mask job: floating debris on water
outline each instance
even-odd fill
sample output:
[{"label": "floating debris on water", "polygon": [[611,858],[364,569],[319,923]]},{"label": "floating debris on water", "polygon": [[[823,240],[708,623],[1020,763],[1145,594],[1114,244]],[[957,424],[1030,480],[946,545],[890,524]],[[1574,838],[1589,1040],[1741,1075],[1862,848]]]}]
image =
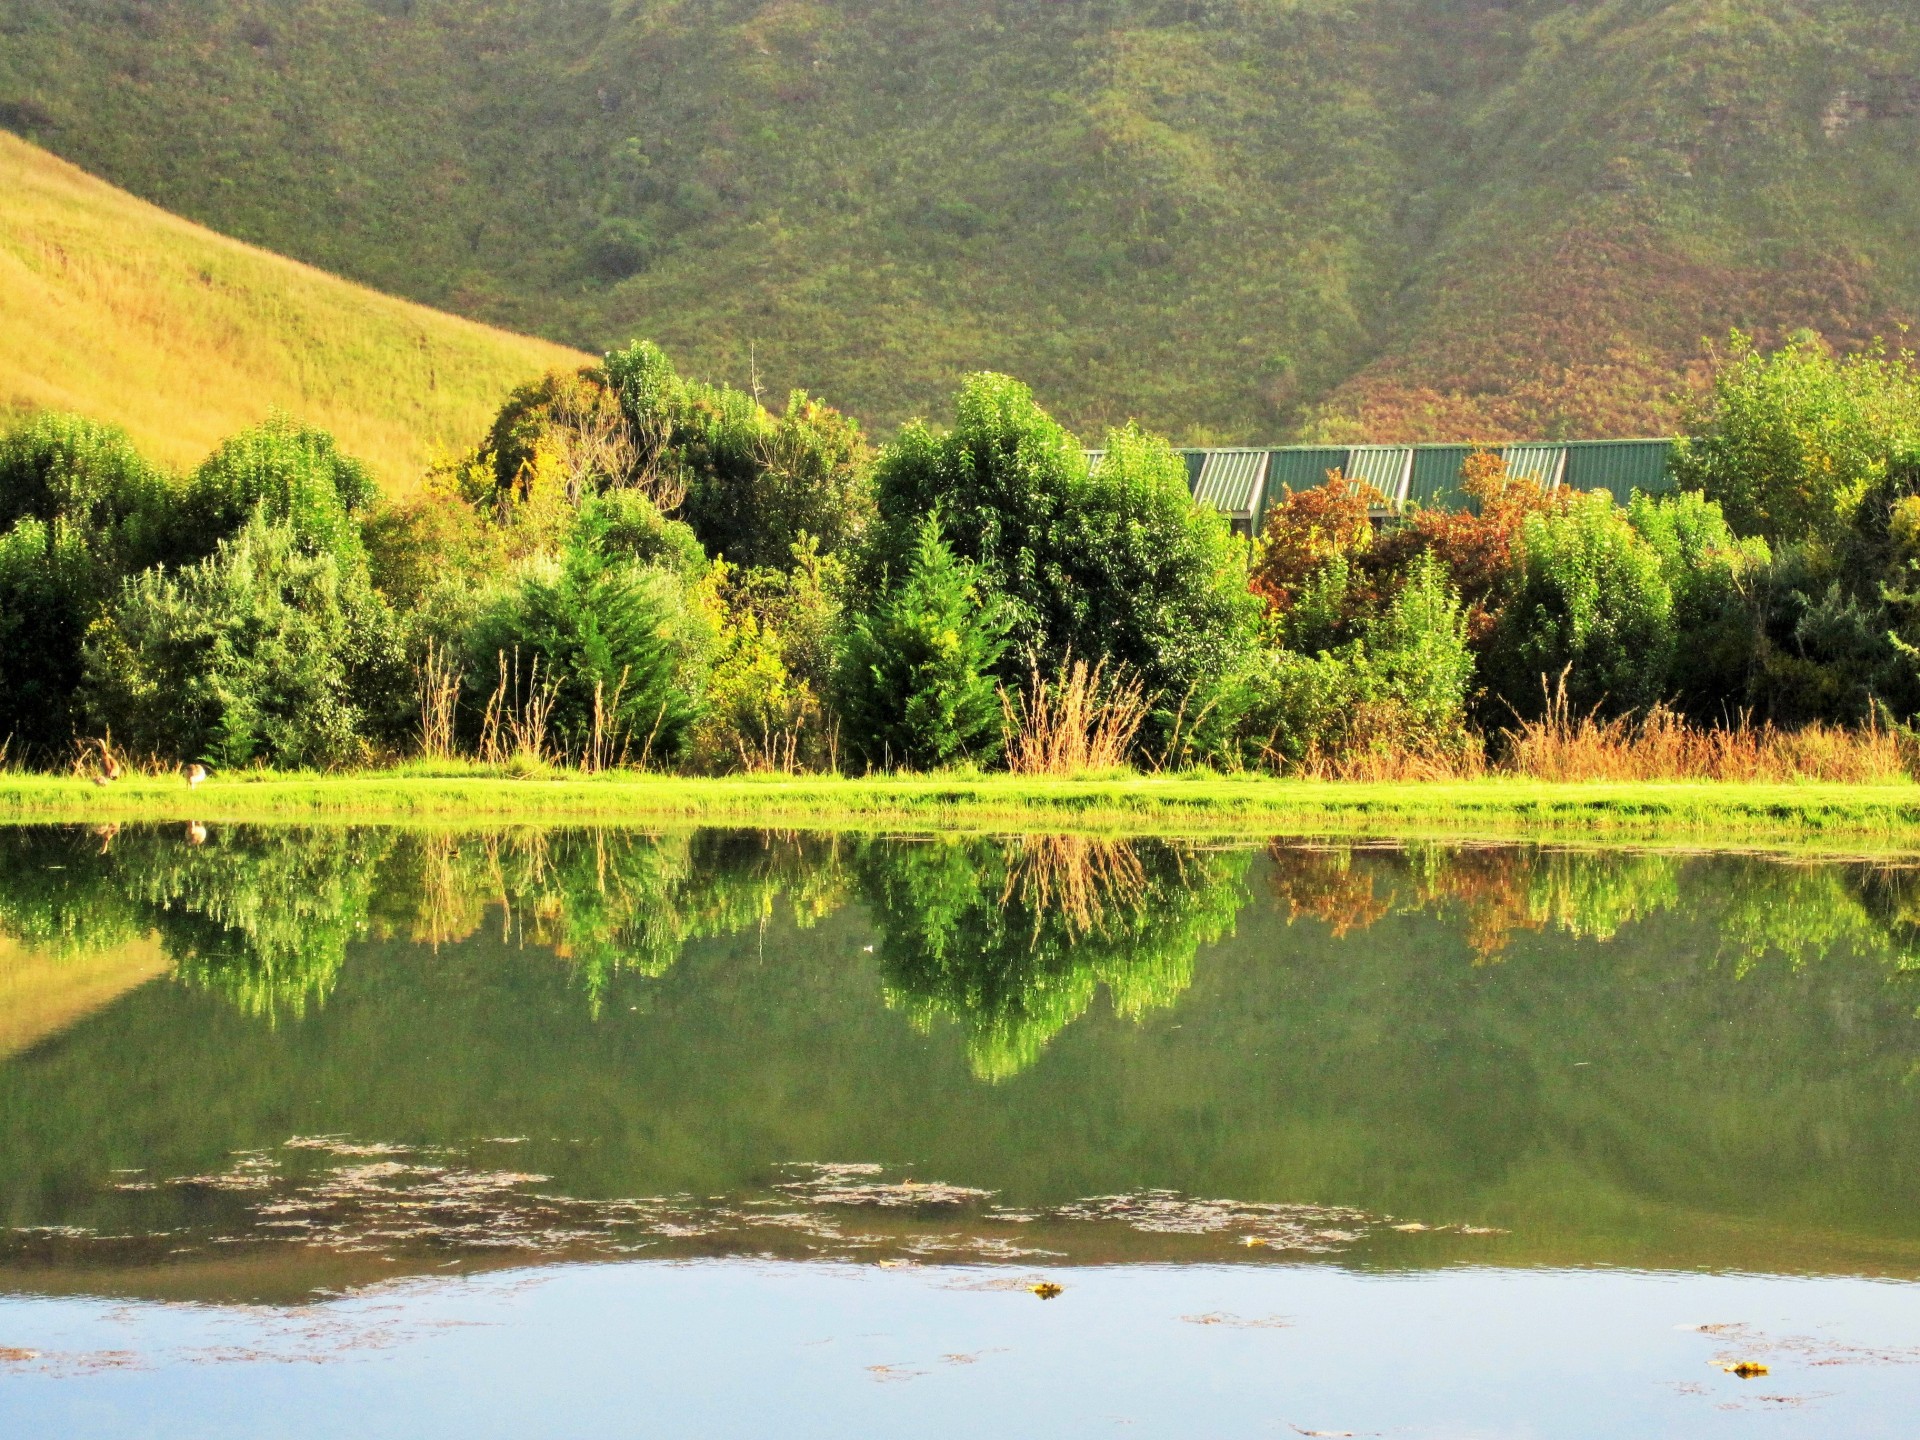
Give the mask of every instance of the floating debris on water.
[{"label": "floating debris on water", "polygon": [[1211,1312],[1204,1314],[1180,1316],[1182,1322],[1205,1326],[1220,1326],[1242,1329],[1277,1329],[1292,1328],[1293,1322],[1286,1317],[1274,1316],[1259,1318],[1246,1318],[1223,1312]]},{"label": "floating debris on water", "polygon": [[[472,1163],[459,1149],[324,1134],[294,1136],[272,1151],[236,1151],[225,1169],[171,1177],[126,1167],[103,1177],[103,1190],[121,1194],[135,1216],[158,1204],[160,1224],[109,1237],[76,1228],[5,1231],[17,1248],[45,1250],[71,1244],[110,1245],[128,1263],[193,1255],[214,1246],[297,1246],[396,1263],[413,1256],[442,1267],[449,1252],[477,1257],[623,1258],[642,1253],[678,1256],[749,1255],[891,1264],[1055,1262],[1126,1252],[1222,1245],[1287,1254],[1333,1253],[1388,1230],[1496,1233],[1465,1226],[1435,1226],[1339,1207],[1197,1198],[1162,1189],[1090,1197],[1054,1207],[994,1205],[996,1190],[900,1174],[873,1162],[794,1162],[767,1189],[735,1196],[664,1195],[599,1199],[556,1193],[551,1174]],[[154,1191],[232,1195],[240,1206],[217,1205],[183,1226],[179,1210]],[[1030,1276],[1015,1286],[1047,1298],[1050,1281]],[[532,1143],[521,1137],[487,1137],[472,1146]]]},{"label": "floating debris on water", "polygon": [[1029,1285],[1030,1292],[1043,1300],[1049,1300],[1057,1297],[1063,1293],[1063,1287],[1057,1283],[1046,1281]]},{"label": "floating debris on water", "polygon": [[995,1191],[944,1183],[907,1180],[886,1184],[869,1178],[884,1173],[882,1166],[870,1164],[792,1164],[788,1169],[806,1172],[800,1178],[777,1184],[777,1190],[803,1198],[814,1204],[885,1207],[890,1208],[938,1206],[947,1207],[971,1204],[991,1198]]},{"label": "floating debris on water", "polygon": [[1169,1190],[1156,1189],[1129,1194],[1094,1197],[1047,1212],[1057,1219],[1118,1222],[1147,1233],[1200,1235],[1232,1234],[1245,1243],[1258,1240],[1263,1246],[1321,1254],[1353,1244],[1383,1221],[1351,1208],[1190,1198]]}]

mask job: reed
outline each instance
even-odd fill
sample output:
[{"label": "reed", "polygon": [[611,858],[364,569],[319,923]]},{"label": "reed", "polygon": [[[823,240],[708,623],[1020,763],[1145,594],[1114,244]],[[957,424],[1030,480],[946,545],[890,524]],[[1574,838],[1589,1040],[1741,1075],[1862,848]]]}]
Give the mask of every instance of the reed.
[{"label": "reed", "polygon": [[437,642],[429,642],[423,661],[416,669],[416,687],[420,710],[420,752],[422,759],[445,760],[454,756],[458,699],[464,677],[453,665],[450,652]]},{"label": "reed", "polygon": [[1146,871],[1133,844],[1124,839],[1069,834],[1024,836],[1008,843],[1008,870],[1000,902],[1003,909],[1016,898],[1037,918],[1049,913],[1058,913],[1075,939],[1105,931],[1125,916],[1137,916],[1144,908],[1148,884]]},{"label": "reed", "polygon": [[1574,712],[1567,701],[1564,680],[1551,694],[1542,717],[1521,721],[1503,734],[1501,772],[1547,781],[1642,781],[1707,780],[1770,783],[1801,781],[1870,784],[1900,781],[1911,774],[1911,742],[1873,717],[1853,729],[1817,723],[1786,730],[1743,713],[1726,726],[1697,726],[1660,704],[1643,713],[1606,720]]},{"label": "reed", "polygon": [[1070,662],[1061,678],[1051,682],[1034,667],[1026,690],[1016,698],[1000,690],[1008,769],[1016,776],[1068,775],[1127,767],[1135,739],[1149,712],[1144,690],[1137,680],[1107,676],[1104,661],[1090,667],[1082,660]]},{"label": "reed", "polygon": [[498,680],[484,711],[478,755],[484,764],[516,770],[539,769],[566,758],[553,752],[550,739],[550,717],[558,697],[559,681],[550,675],[543,677],[538,656],[534,659],[523,682],[517,646],[510,665],[506,651],[497,652]]}]

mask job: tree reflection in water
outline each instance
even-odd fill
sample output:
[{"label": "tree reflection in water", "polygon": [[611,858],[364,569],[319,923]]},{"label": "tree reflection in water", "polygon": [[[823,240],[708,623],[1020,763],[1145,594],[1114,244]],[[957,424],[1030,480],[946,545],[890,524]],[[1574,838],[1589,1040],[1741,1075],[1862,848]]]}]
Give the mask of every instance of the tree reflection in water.
[{"label": "tree reflection in water", "polygon": [[1306,845],[1277,841],[1269,847],[1269,885],[1293,920],[1315,919],[1340,937],[1364,930],[1394,914],[1434,913],[1457,924],[1479,964],[1496,962],[1521,933],[1553,932],[1605,942],[1630,924],[1667,911],[1709,926],[1717,939],[1717,958],[1739,976],[1770,954],[1796,967],[1846,949],[1881,959],[1898,971],[1920,968],[1920,867],[1912,863],[1801,861],[1745,856],[1571,850],[1534,846],[1402,846]]},{"label": "tree reflection in water", "polygon": [[[439,946],[496,926],[507,941],[550,952],[570,967],[596,1015],[615,976],[662,977],[690,941],[750,931],[783,912],[807,926],[858,900],[876,930],[875,950],[886,1000],[924,1031],[946,1021],[959,1026],[973,1074],[990,1081],[1019,1075],[1106,990],[1116,1015],[1135,1020],[1174,1005],[1192,982],[1199,949],[1232,933],[1256,851],[1173,841],[1076,836],[868,838],[761,832],[517,828],[482,832],[214,826],[207,828],[0,829],[0,935],[52,956],[98,954],[154,934],[180,982],[219,995],[247,1014],[278,1023],[325,1001],[355,939],[397,938]],[[1291,923],[1315,921],[1336,937],[1354,937],[1396,916],[1422,913],[1456,930],[1477,964],[1499,963],[1521,935],[1555,933],[1605,943],[1627,927],[1666,913],[1707,927],[1715,965],[1737,979],[1771,955],[1797,968],[1839,952],[1868,957],[1899,973],[1920,969],[1920,868],[1906,864],[1508,846],[1312,844],[1276,841],[1265,852],[1262,884]]]},{"label": "tree reflection in water", "polygon": [[867,847],[859,863],[861,890],[882,936],[879,946],[888,998],[924,1029],[943,1016],[963,1026],[971,1069],[982,1079],[1003,1080],[1029,1067],[1052,1037],[1087,1011],[1099,986],[1106,986],[1117,1014],[1134,1019],[1173,1004],[1191,983],[1198,948],[1230,932],[1241,904],[1250,852],[1197,849],[1168,842],[1061,836],[1006,839],[956,839]]}]

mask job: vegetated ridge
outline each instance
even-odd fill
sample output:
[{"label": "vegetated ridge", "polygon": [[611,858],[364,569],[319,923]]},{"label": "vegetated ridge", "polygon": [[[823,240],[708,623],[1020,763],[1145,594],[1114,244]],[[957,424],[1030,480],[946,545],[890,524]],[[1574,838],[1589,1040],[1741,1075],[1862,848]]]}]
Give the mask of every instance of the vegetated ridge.
[{"label": "vegetated ridge", "polygon": [[585,358],[548,342],[512,335],[381,294],[216,234],[137,200],[12,136],[0,132],[0,410],[74,409],[120,425],[157,461],[182,465],[199,459],[221,439],[279,408],[332,430],[394,490],[411,487],[435,456],[471,443],[507,389],[553,367]]},{"label": "vegetated ridge", "polygon": [[150,199],[219,229],[416,299],[597,351],[650,334],[696,375],[825,395],[881,431],[936,407],[964,371],[988,367],[1029,378],[1048,407],[1085,434],[1131,415],[1182,440],[1571,438],[1667,432],[1702,339],[1740,325],[1768,343],[1808,326],[1847,346],[1892,333],[1920,308],[1920,193],[1909,182],[1920,122],[1920,16],[1908,0],[948,0],[199,0],[0,0],[0,121]]}]

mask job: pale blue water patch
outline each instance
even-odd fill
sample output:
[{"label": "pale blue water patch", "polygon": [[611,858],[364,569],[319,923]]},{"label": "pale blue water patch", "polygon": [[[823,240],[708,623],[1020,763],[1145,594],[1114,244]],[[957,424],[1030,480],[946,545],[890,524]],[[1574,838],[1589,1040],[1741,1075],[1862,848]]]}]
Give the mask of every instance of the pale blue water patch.
[{"label": "pale blue water patch", "polygon": [[[106,1440],[134,1437],[462,1440],[514,1437],[1166,1436],[1263,1437],[1307,1433],[1436,1437],[1908,1437],[1920,1412],[1920,1290],[1872,1280],[1602,1271],[1460,1269],[1372,1275],[1329,1266],[1100,1265],[1056,1272],[1063,1293],[1043,1301],[1025,1287],[1048,1271],[726,1261],[552,1267],[455,1280],[412,1279],[319,1305],[284,1309],[44,1299],[0,1301],[0,1343],[41,1353],[10,1362],[0,1388],[0,1433]],[[1740,1380],[1715,1362],[1764,1362],[1769,1374]]]}]

